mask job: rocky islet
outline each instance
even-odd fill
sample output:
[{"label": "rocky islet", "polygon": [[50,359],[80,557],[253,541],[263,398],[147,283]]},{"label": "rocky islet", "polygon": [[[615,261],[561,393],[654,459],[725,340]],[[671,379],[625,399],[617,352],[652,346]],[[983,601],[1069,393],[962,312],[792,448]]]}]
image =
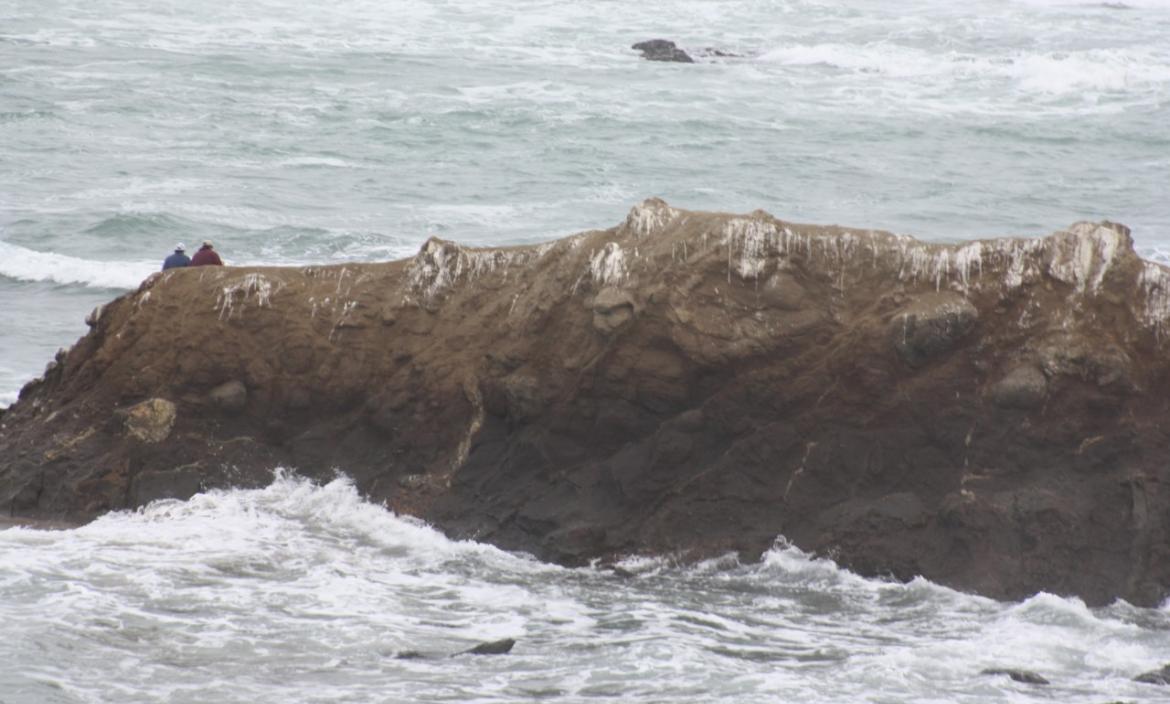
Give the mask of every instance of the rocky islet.
[{"label": "rocky islet", "polygon": [[621,225],[530,247],[474,249],[432,238],[408,261],[295,268],[236,268],[164,271],[89,316],[90,333],[57,357],[0,420],[0,507],[16,518],[73,521],[213,488],[264,485],[278,465],[324,480],[341,468],[368,498],[462,536],[573,565],[635,553],[673,553],[689,559],[733,550],[754,559],[780,536],[866,575],[913,576],[1004,599],[1044,590],[1102,604],[1118,598],[1149,606],[1165,598],[1170,578],[1168,516],[1166,323],[1170,320],[1170,272],[1135,255],[1127,228],[1111,223],[1081,223],[1045,238],[930,244],[885,232],[792,224],[760,211],[747,215],[690,212],[653,199],[635,207]]}]

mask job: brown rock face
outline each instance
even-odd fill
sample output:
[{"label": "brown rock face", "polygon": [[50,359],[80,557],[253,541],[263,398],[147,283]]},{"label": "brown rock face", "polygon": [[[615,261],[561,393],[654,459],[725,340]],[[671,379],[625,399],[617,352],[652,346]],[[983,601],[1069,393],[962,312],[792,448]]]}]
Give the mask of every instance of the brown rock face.
[{"label": "brown rock face", "polygon": [[432,239],[408,262],[299,268],[199,268],[164,271],[90,316],[91,330],[0,418],[0,508],[22,518],[86,520],[103,512],[216,487],[264,485],[278,465],[321,479],[341,467],[367,496],[449,532],[571,564],[628,553],[671,551],[692,558],[733,549],[755,558],[779,535],[862,573],[927,579],[997,597],[1017,598],[1042,589],[1102,603],[1118,597],[1149,605],[1167,596],[1170,583],[1170,360],[1164,338],[1170,314],[1170,272],[1137,258],[1124,226],[1082,223],[1043,239],[931,245],[887,233],[789,224],[762,212],[741,216],[681,211],[654,199],[634,208],[623,225],[532,247],[475,250]]}]

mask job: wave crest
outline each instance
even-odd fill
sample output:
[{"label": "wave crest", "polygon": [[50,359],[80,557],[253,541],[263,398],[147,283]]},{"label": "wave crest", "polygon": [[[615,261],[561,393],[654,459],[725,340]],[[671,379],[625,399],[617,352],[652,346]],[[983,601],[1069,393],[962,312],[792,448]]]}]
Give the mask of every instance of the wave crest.
[{"label": "wave crest", "polygon": [[1156,51],[1149,49],[1098,49],[1071,52],[1053,51],[1034,53],[1011,52],[1000,56],[985,56],[956,51],[941,54],[918,48],[882,42],[861,45],[833,43],[789,46],[773,49],[760,56],[762,61],[788,66],[801,67],[819,66],[851,73],[917,82],[941,80],[1008,83],[1024,95],[1063,96],[1091,91],[1108,92],[1130,91],[1143,88],[1158,89],[1170,84],[1170,68]]},{"label": "wave crest", "polygon": [[40,252],[6,242],[0,241],[0,276],[21,281],[82,285],[88,287],[125,290],[134,289],[150,274],[158,269],[161,262],[126,261],[100,261],[47,252]]}]

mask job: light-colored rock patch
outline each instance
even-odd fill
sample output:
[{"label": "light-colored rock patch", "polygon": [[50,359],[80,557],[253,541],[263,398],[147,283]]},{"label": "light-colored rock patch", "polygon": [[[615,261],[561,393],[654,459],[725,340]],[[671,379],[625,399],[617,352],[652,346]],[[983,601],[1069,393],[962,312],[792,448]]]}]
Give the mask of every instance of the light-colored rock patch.
[{"label": "light-colored rock patch", "polygon": [[133,406],[126,410],[125,419],[125,427],[128,435],[143,442],[156,443],[165,440],[170,434],[177,416],[176,404],[166,399],[160,398],[152,398]]}]

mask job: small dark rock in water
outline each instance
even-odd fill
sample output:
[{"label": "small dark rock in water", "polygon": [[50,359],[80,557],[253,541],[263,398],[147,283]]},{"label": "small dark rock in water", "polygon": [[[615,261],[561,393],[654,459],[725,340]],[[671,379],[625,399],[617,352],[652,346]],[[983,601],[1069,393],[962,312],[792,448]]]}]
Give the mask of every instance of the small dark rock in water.
[{"label": "small dark rock in water", "polygon": [[1147,672],[1135,677],[1134,681],[1148,684],[1163,685],[1170,685],[1170,663],[1160,669]]},{"label": "small dark rock in water", "polygon": [[491,655],[504,654],[509,653],[515,644],[515,640],[510,638],[484,643],[457,654]]},{"label": "small dark rock in water", "polygon": [[990,675],[1005,675],[1017,682],[1038,685],[1046,685],[1050,684],[1049,680],[1034,672],[1024,670],[1000,668],[988,668],[981,671],[981,674]]},{"label": "small dark rock in water", "polygon": [[424,659],[426,656],[421,652],[413,650],[409,650],[403,651],[395,655],[396,659],[412,660],[413,659]]},{"label": "small dark rock in water", "polygon": [[633,44],[631,48],[642,52],[642,58],[652,61],[680,62],[685,63],[694,63],[693,59],[684,51],[678,48],[672,40],[654,39]]},{"label": "small dark rock in water", "polygon": [[699,54],[704,57],[727,58],[743,58],[743,55],[711,47],[707,47],[700,50]]},{"label": "small dark rock in water", "polygon": [[613,566],[610,568],[614,576],[626,579],[636,577],[635,573],[618,566]]}]

